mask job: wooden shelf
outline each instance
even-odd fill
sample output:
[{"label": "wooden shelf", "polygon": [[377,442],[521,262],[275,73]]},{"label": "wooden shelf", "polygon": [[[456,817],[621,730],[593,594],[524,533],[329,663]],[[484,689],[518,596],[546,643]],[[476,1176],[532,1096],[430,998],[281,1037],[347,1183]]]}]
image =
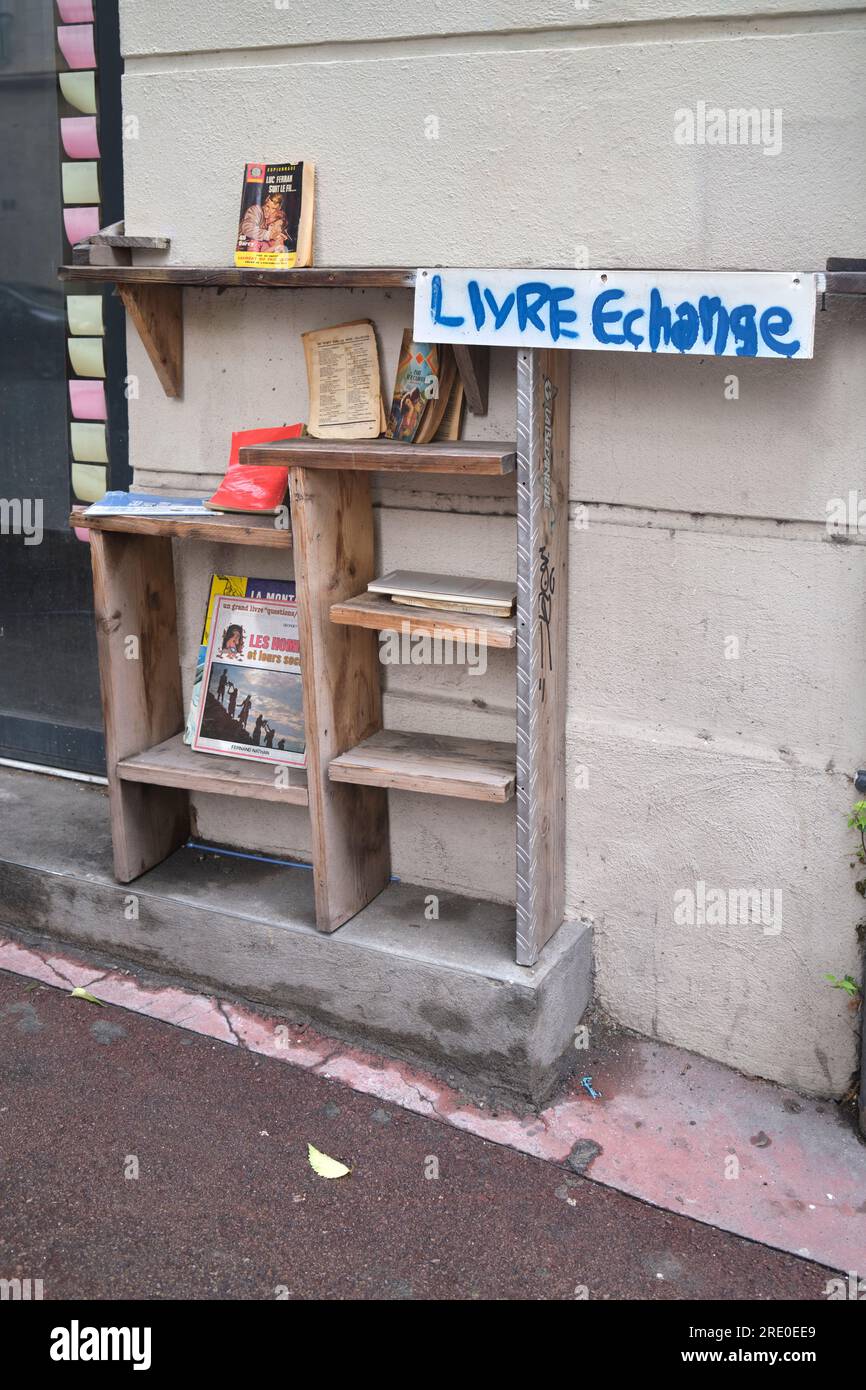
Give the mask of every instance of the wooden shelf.
[{"label": "wooden shelf", "polygon": [[[414,446],[392,441],[285,441],[242,451],[243,462],[288,468],[291,529],[278,529],[273,518],[212,513],[195,517],[85,516],[84,506],[73,509],[71,523],[89,531],[116,881],[130,883],[188,841],[192,823],[190,793],[211,793],[308,806],[317,930],[331,933],[364,909],[387,885],[391,874],[388,788],[498,804],[515,798],[515,957],[518,965],[533,966],[565,913],[565,725],[570,356],[562,351],[528,349],[517,352],[516,444],[474,440]],[[179,652],[174,540],[185,538],[276,548],[293,560],[297,589],[307,768],[290,770],[285,789],[275,779],[274,764],[193,753],[177,735],[185,716]],[[371,475],[377,471],[460,476],[516,475],[516,615],[506,619],[394,603],[366,591],[376,575]],[[516,743],[384,730],[377,632],[404,623],[413,634],[462,631],[466,640],[516,651]],[[60,276],[69,281],[114,283],[167,395],[178,396],[183,386],[183,286],[412,288],[414,271],[395,269],[307,270],[271,273],[228,268],[138,267],[116,263],[65,267]],[[486,408],[488,351],[454,347],[470,410]],[[95,252],[131,257],[132,247],[108,228]]]},{"label": "wooden shelf", "polygon": [[211,512],[200,517],[184,516],[152,517],[128,514],[121,514],[87,517],[83,506],[72,509],[69,522],[72,526],[98,531],[121,532],[144,536],[163,536],[181,539],[196,539],[224,543],[252,545],[256,547],[286,549],[292,546],[291,530],[276,528],[274,518]]},{"label": "wooden shelf", "polygon": [[[117,776],[123,781],[242,797],[306,806],[308,802],[306,772],[302,769],[269,761],[258,762],[194,751],[183,743],[182,734],[178,734],[146,751],[121,760],[117,764]],[[281,767],[286,767],[289,778],[288,786],[277,785],[274,772]]]},{"label": "wooden shelf", "polygon": [[459,634],[465,642],[495,648],[514,648],[516,640],[516,617],[485,617],[481,615],[450,610],[420,609],[411,605],[396,603],[379,594],[368,592],[354,598],[330,606],[331,622],[381,631],[393,630],[437,636],[455,636]]},{"label": "wooden shelf", "polygon": [[329,776],[332,781],[434,794],[503,804],[513,796],[515,788],[515,746],[507,743],[406,732],[381,730],[329,763]]},{"label": "wooden shelf", "polygon": [[395,471],[455,474],[479,476],[501,475],[513,472],[515,467],[515,446],[510,443],[482,441],[458,441],[415,445],[384,439],[353,441],[299,439],[280,441],[240,449],[240,462],[249,465],[264,465],[361,471]]},{"label": "wooden shelf", "polygon": [[272,271],[233,267],[159,266],[135,266],[111,264],[95,265],[73,265],[62,265],[57,273],[62,281],[72,281],[156,286],[167,285],[201,287],[320,288],[414,288],[416,275],[415,268],[395,267],[346,267],[326,268],[317,266],[292,270]]}]

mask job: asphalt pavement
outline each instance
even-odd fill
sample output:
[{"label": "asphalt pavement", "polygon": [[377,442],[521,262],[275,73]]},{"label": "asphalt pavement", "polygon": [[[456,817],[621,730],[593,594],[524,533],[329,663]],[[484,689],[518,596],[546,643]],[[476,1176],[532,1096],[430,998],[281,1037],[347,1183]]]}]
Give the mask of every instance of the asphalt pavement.
[{"label": "asphalt pavement", "polygon": [[[45,1299],[419,1300],[730,1299],[823,1299],[828,1269],[639,1202],[570,1171],[366,1096],[319,1075],[111,1006],[101,1006],[0,971],[0,1279],[42,1279]],[[351,1167],[351,1176],[330,1180],[316,1176],[308,1162],[308,1143]]]}]

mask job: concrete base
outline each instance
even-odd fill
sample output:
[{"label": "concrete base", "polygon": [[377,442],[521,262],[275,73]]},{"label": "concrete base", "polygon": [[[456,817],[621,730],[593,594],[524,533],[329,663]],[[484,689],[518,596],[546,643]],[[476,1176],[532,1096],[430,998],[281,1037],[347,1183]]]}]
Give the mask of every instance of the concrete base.
[{"label": "concrete base", "polygon": [[[309,1020],[331,1032],[430,1066],[475,1090],[492,1088],[537,1104],[552,1091],[591,993],[591,939],[584,923],[564,923],[532,969],[513,962],[514,912],[504,906],[443,893],[434,901],[429,889],[394,883],[366,909],[332,936],[322,936],[315,929],[311,872],[185,848],[131,885],[119,886],[112,877],[106,797],[98,787],[0,768],[0,923],[4,928],[72,943],[208,989],[264,1003],[296,1020]],[[438,920],[425,915],[438,908]]]}]

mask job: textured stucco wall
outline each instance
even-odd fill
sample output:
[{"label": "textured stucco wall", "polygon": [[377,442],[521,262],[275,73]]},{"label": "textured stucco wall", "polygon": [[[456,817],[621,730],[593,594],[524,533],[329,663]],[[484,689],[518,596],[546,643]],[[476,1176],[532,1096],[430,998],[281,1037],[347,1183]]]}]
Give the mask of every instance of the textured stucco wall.
[{"label": "textured stucco wall", "polygon": [[[598,998],[620,1022],[807,1090],[840,1094],[856,1061],[852,1019],[822,976],[859,970],[846,808],[854,797],[848,775],[864,757],[864,545],[829,543],[823,523],[828,499],[858,486],[862,473],[866,310],[837,302],[819,321],[813,363],[745,363],[573,354],[568,756],[568,910],[594,918]],[[230,258],[244,160],[309,154],[318,161],[317,260],[333,264],[572,264],[585,246],[591,264],[820,270],[827,255],[857,254],[866,208],[865,18],[862,5],[791,6],[788,0],[616,0],[610,4],[437,3],[410,18],[399,4],[214,2],[121,4],[126,65],[126,209],[129,228],[169,232],[175,262],[223,264]],[[368,315],[379,329],[385,379],[390,381],[411,298],[399,292],[281,294],[186,292],[186,383],[182,402],[164,399],[134,334],[128,348],[141,393],[131,404],[131,448],[139,484],[205,487],[223,471],[229,430],[304,418],[306,387],[298,336],[306,328]],[[420,564],[501,578],[514,573],[514,523],[507,488],[404,480],[377,488],[380,564]],[[405,878],[507,898],[514,869],[514,811],[404,795],[394,816],[394,870]],[[513,736],[514,657],[494,652],[484,678],[449,671],[386,671],[386,717],[393,726]],[[681,146],[673,141],[674,111],[697,103],[782,110],[782,148]],[[295,854],[310,850],[305,815],[198,797],[199,833]],[[674,894],[701,881],[710,886],[781,892],[781,928],[676,926]],[[189,670],[209,571],[236,563],[226,549],[182,565],[183,653]],[[513,435],[513,359],[495,356],[490,415],[468,423],[474,436]],[[738,376],[739,399],[725,399],[725,378]]]}]

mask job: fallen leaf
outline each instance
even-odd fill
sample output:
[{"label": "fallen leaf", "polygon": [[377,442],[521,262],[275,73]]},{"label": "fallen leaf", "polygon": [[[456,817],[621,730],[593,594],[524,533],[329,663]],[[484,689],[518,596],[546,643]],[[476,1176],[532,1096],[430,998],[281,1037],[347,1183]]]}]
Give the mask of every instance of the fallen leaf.
[{"label": "fallen leaf", "polygon": [[339,1178],[350,1174],[351,1169],[342,1163],[326,1155],[315,1148],[312,1144],[308,1143],[308,1156],[311,1167],[319,1176],[330,1179]]},{"label": "fallen leaf", "polygon": [[70,993],[71,997],[80,998],[92,1003],[103,1006],[104,1002],[93,995],[82,987],[74,987]]}]

